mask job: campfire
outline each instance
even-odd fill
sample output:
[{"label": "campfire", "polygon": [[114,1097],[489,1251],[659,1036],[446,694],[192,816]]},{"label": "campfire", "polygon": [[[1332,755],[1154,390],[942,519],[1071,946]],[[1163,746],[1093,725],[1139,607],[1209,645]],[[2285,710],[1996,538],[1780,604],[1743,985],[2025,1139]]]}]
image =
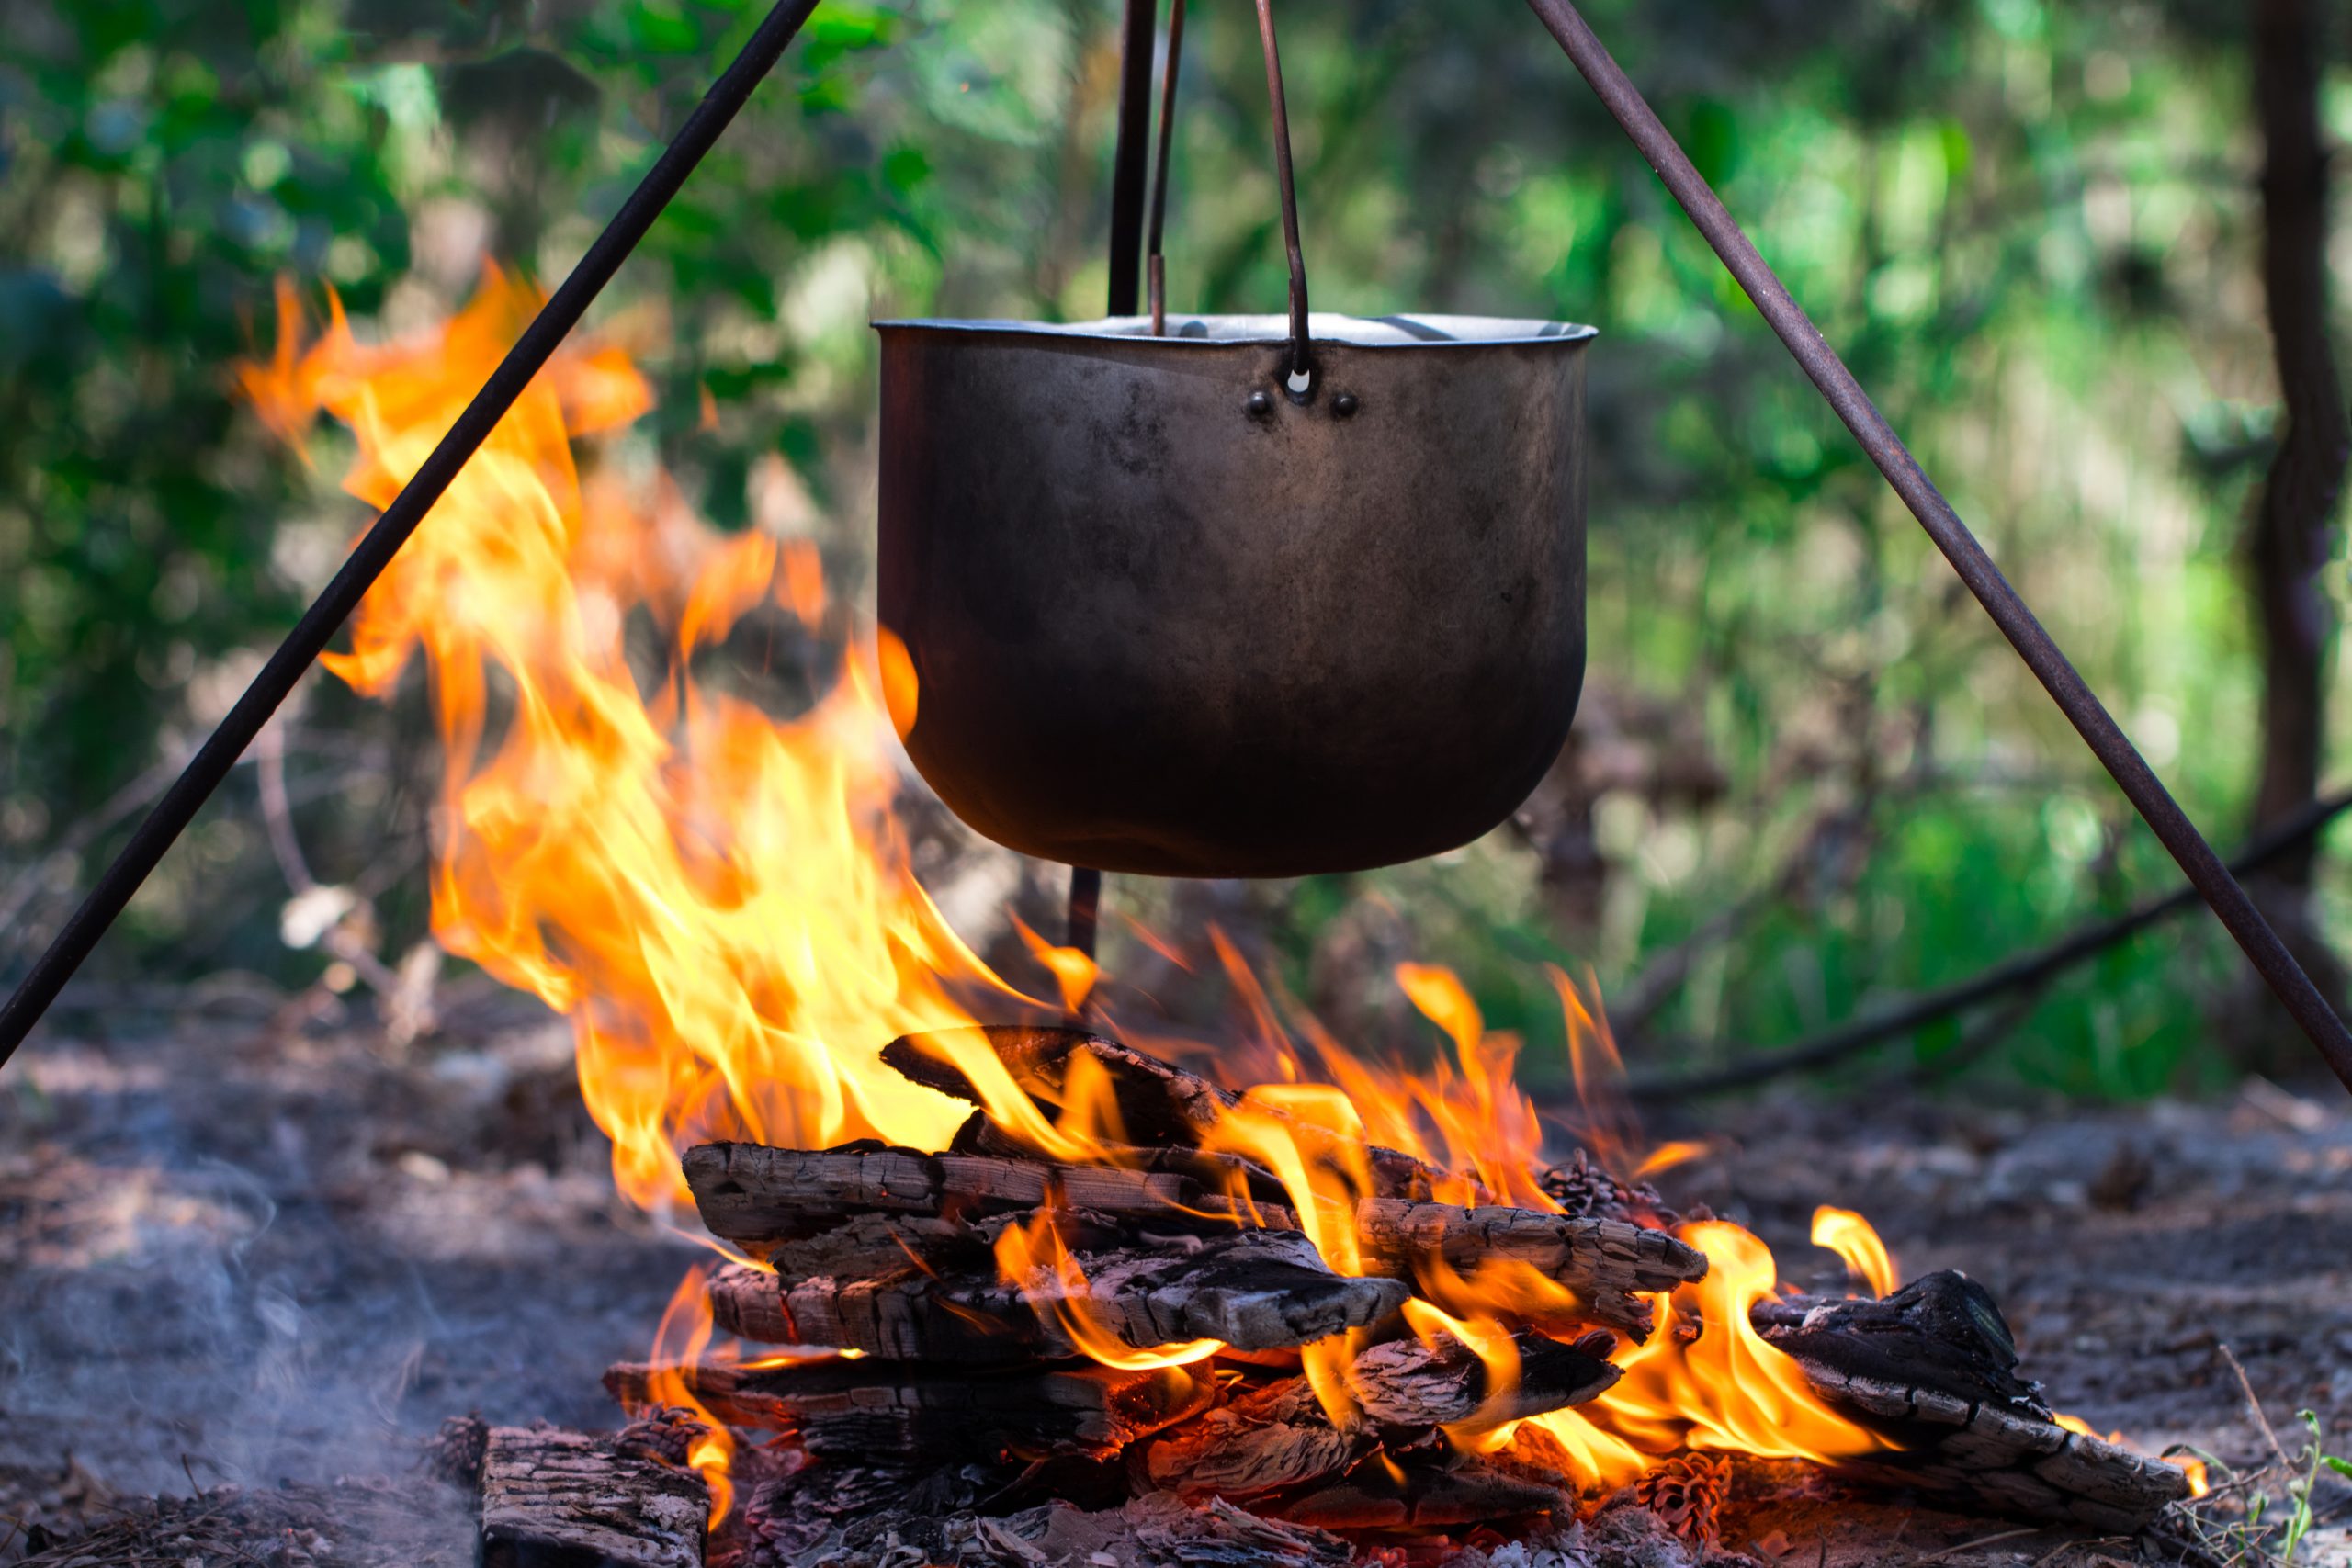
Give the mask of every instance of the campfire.
[{"label": "campfire", "polygon": [[[1965,1512],[2131,1532],[2199,1483],[2197,1474],[2098,1436],[2045,1405],[1990,1295],[1951,1271],[1903,1281],[1864,1218],[1824,1206],[1811,1237],[1846,1260],[1852,1294],[1798,1294],[1760,1240],[1728,1220],[1671,1209],[1649,1179],[1691,1151],[1645,1145],[1611,1094],[1616,1055],[1591,989],[1555,976],[1583,1103],[1551,1126],[1513,1078],[1517,1052],[1444,969],[1406,964],[1396,981],[1449,1043],[1436,1066],[1408,1068],[1351,1051],[1206,933],[1249,1005],[1247,1028],[1205,1043],[1148,1019],[1081,951],[1030,941],[1057,996],[1026,996],[967,946],[918,882],[896,805],[908,784],[896,746],[922,701],[910,660],[831,596],[813,549],[759,530],[722,538],[627,449],[607,446],[651,400],[617,337],[565,348],[495,433],[367,602],[334,671],[362,692],[387,695],[421,652],[448,763],[433,904],[442,943],[573,1021],[581,1086],[628,1196],[721,1255],[687,1274],[645,1360],[612,1368],[619,1432],[452,1428],[446,1462],[480,1483],[485,1562],[1086,1563],[1441,1561],[1572,1539],[1650,1562],[1666,1536],[1694,1558],[1727,1546],[1721,1510],[1738,1487],[1837,1483],[1899,1489]],[[379,507],[407,480],[537,301],[495,272],[466,311],[419,341],[363,346],[336,313],[311,344],[289,295],[274,358],[244,367],[248,395],[289,440],[329,412],[358,443],[348,488]],[[749,630],[824,660],[813,703],[780,716],[718,673]]]}]

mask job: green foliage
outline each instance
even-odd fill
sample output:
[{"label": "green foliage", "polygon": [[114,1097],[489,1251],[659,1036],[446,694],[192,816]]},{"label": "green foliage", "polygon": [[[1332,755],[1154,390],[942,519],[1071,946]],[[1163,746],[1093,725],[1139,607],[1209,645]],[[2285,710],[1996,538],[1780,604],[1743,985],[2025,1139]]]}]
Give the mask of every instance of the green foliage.
[{"label": "green foliage", "polygon": [[[1735,904],[1758,910],[1703,953],[1647,1031],[1704,1055],[1816,1031],[1884,991],[1941,984],[2170,883],[2172,871],[1522,7],[1363,3],[1283,12],[1308,262],[1322,307],[1487,310],[1594,321],[1590,736],[1602,710],[1645,715],[1621,737],[1645,762],[1586,799],[1602,875],[1572,887],[1533,836],[1503,834],[1442,863],[1279,889],[1266,913],[1290,985],[1344,1016],[1388,981],[1338,961],[1333,932],[1392,908],[1422,955],[1457,964],[1497,1024],[1558,1038],[1543,961],[1595,973],[1606,997]],[[0,13],[0,873],[17,873],[220,705],[220,691],[287,623],[357,516],[280,455],[232,403],[223,368],[265,333],[277,274],[384,331],[464,295],[481,254],[558,277],[765,8],[751,0],[5,0]],[[2234,550],[2273,397],[2252,271],[2245,91],[2233,9],[2182,3],[2062,8],[2034,0],[1831,0],[1801,7],[1592,0],[1591,19],[2197,817],[2230,839],[2253,783],[2254,676]],[[629,332],[661,399],[645,439],[703,513],[729,527],[761,517],[763,460],[780,453],[805,491],[793,516],[853,588],[868,567],[874,315],[1099,313],[1117,39],[1108,0],[832,0],[629,265],[603,315]],[[1274,310],[1284,292],[1262,81],[1245,11],[1195,7],[1188,33],[1167,270],[1178,309]],[[2008,1077],[2069,1092],[2142,1096],[2199,1081],[2210,999],[2237,977],[2227,945],[2196,919],[2144,936],[2049,992],[1996,1060]],[[314,962],[273,946],[269,877],[203,921],[158,907],[123,961],[197,974],[226,956],[287,975]],[[366,858],[377,816],[307,807],[322,855]],[[1920,1066],[1959,1058],[1963,1033],[1942,1029],[1906,1047]],[[1678,756],[1717,781],[1701,796],[1657,782]],[[370,721],[322,691],[316,722],[359,734]],[[2331,871],[2325,913],[2341,926],[2352,901]]]}]

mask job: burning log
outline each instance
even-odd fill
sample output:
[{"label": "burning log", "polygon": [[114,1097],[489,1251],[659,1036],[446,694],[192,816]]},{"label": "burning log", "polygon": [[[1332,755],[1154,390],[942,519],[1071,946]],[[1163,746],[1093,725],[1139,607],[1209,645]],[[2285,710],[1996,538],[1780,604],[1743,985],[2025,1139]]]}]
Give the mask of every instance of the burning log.
[{"label": "burning log", "polygon": [[[908,1079],[984,1107],[986,1100],[952,1059],[960,1047],[982,1046],[1001,1060],[1015,1083],[1046,1111],[1059,1112],[1080,1097],[1108,1103],[1121,1141],[1141,1145],[1198,1148],[1211,1143],[1219,1121],[1244,1103],[1241,1096],[1148,1053],[1079,1028],[989,1025],[903,1036],[885,1047],[880,1059]],[[1432,1198],[1443,1173],[1401,1151],[1374,1145],[1366,1151],[1377,1196],[1421,1201]]]},{"label": "burning log", "polygon": [[[729,1426],[792,1433],[811,1456],[864,1463],[885,1455],[900,1463],[1080,1455],[1104,1457],[1208,1408],[1216,1386],[1206,1373],[1178,1366],[1135,1371],[1090,1364],[1027,1369],[1010,1373],[828,1358],[809,1364],[763,1369],[707,1365],[680,1369],[686,1389],[715,1416]],[[626,1362],[607,1370],[605,1385],[626,1406],[638,1408],[657,1399],[652,1368]]]},{"label": "burning log", "polygon": [[2118,1530],[2137,1530],[2191,1489],[2182,1471],[2100,1438],[2059,1426],[2041,1399],[2038,1386],[2018,1378],[2015,1339],[1988,1292],[1962,1274],[1939,1270],[1881,1300],[1767,1299],[1749,1314],[1763,1337],[1795,1357],[1816,1391],[1901,1450],[1849,1465],[1855,1477],[1960,1498],[1993,1512]]},{"label": "burning log", "polygon": [[1345,1568],[1357,1559],[1348,1542],[1323,1530],[1269,1519],[1213,1499],[1195,1506],[1165,1493],[1091,1510],[1056,1501],[1007,1513],[986,1507],[946,1509],[890,1498],[818,1544],[793,1548],[799,1531],[781,1529],[782,1562],[798,1564],[953,1562],[960,1568]]},{"label": "burning log", "polygon": [[1605,1359],[1606,1334],[1574,1347],[1523,1334],[1514,1343],[1520,1364],[1516,1382],[1496,1394],[1481,1359],[1452,1339],[1434,1348],[1411,1340],[1391,1341],[1362,1352],[1350,1366],[1347,1381],[1362,1417],[1345,1430],[1334,1425],[1305,1376],[1291,1376],[1254,1388],[1199,1418],[1170,1430],[1130,1457],[1137,1484],[1193,1497],[1212,1495],[1251,1504],[1304,1491],[1348,1473],[1385,1442],[1396,1449],[1412,1448],[1434,1427],[1476,1418],[1494,1426],[1586,1402],[1616,1383],[1620,1371]]},{"label": "burning log", "polygon": [[[1298,1235],[1300,1218],[1279,1201],[1241,1203],[1184,1174],[968,1155],[930,1156],[864,1144],[820,1154],[722,1143],[690,1149],[683,1166],[707,1226],[791,1280],[865,1279],[916,1264],[942,1274],[973,1267],[995,1238],[989,1222],[1048,1205],[1164,1235],[1232,1234],[1231,1225],[1255,1225],[1269,1235]],[[1578,1299],[1580,1316],[1646,1338],[1652,1313],[1644,1296],[1703,1276],[1704,1256],[1668,1233],[1609,1218],[1578,1218],[1497,1206],[1478,1208],[1370,1197],[1355,1205],[1352,1222],[1368,1269],[1406,1279],[1430,1258],[1468,1273],[1487,1260],[1523,1263]]]},{"label": "burning log", "polygon": [[693,1471],[621,1439],[557,1429],[492,1428],[481,1461],[481,1568],[701,1568],[709,1505],[704,1483]]},{"label": "burning log", "polygon": [[1544,1515],[1572,1516],[1573,1499],[1562,1490],[1510,1476],[1474,1458],[1462,1458],[1450,1467],[1419,1466],[1394,1470],[1375,1464],[1361,1466],[1342,1479],[1280,1505],[1278,1517],[1294,1524],[1330,1529],[1437,1528],[1472,1524],[1490,1525]]},{"label": "burning log", "polygon": [[1034,1269],[1017,1285],[989,1276],[936,1277],[906,1264],[888,1277],[807,1279],[793,1283],[739,1265],[719,1271],[710,1280],[710,1299],[720,1327],[740,1337],[770,1342],[854,1349],[893,1359],[951,1361],[1075,1357],[1082,1351],[1064,1325],[1073,1314],[1136,1349],[1210,1337],[1250,1350],[1300,1345],[1381,1320],[1400,1306],[1408,1292],[1399,1280],[1334,1275],[1301,1235],[1244,1231],[1176,1249],[1133,1249],[1075,1253],[1073,1270]]}]

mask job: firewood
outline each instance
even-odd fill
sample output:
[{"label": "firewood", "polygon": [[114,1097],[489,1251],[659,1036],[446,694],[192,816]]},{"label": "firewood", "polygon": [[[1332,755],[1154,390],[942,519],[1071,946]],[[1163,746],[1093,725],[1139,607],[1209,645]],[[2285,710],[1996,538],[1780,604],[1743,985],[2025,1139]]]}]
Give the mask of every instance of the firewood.
[{"label": "firewood", "polygon": [[1133,1144],[1197,1146],[1240,1099],[1232,1092],[1150,1055],[1081,1029],[1014,1025],[987,1025],[899,1037],[883,1049],[881,1060],[908,1079],[981,1106],[984,1098],[952,1060],[951,1050],[977,1048],[995,1055],[1022,1090],[1048,1109],[1060,1111],[1069,1099],[1073,1060],[1083,1059],[1107,1093],[1119,1122],[1114,1134]]},{"label": "firewood", "polygon": [[1272,1506],[1268,1512],[1290,1523],[1327,1529],[1429,1529],[1472,1524],[1485,1525],[1549,1514],[1565,1518],[1573,1514],[1573,1499],[1564,1491],[1507,1475],[1476,1459],[1464,1457],[1450,1467],[1361,1465],[1341,1479]]},{"label": "firewood", "polygon": [[1390,1341],[1361,1352],[1351,1364],[1348,1382],[1365,1419],[1383,1427],[1432,1427],[1478,1418],[1491,1425],[1516,1420],[1581,1404],[1605,1392],[1618,1381],[1622,1371],[1606,1359],[1612,1342],[1604,1332],[1573,1346],[1527,1333],[1512,1340],[1519,1362],[1516,1382],[1498,1398],[1492,1398],[1488,1371],[1479,1357],[1448,1338],[1435,1349],[1413,1340]]},{"label": "firewood", "polygon": [[[1007,1372],[973,1368],[924,1368],[871,1359],[830,1359],[795,1366],[751,1370],[715,1364],[679,1369],[686,1388],[714,1416],[732,1427],[793,1433],[809,1455],[844,1461],[938,1463],[951,1460],[1108,1454],[1204,1410],[1216,1393],[1206,1371],[1177,1367],[1132,1371],[1091,1364],[1035,1367]],[[651,1368],[626,1362],[607,1370],[605,1384],[616,1399],[635,1409],[654,1398]]]},{"label": "firewood", "polygon": [[[1025,1213],[1046,1204],[1148,1223],[1159,1229],[1213,1234],[1225,1225],[1251,1224],[1273,1233],[1295,1233],[1299,1216],[1279,1202],[1239,1203],[1184,1175],[967,1155],[930,1156],[864,1144],[821,1154],[723,1143],[687,1150],[683,1166],[707,1226],[790,1279],[865,1276],[896,1262],[885,1248],[909,1253],[939,1273],[964,1267],[982,1241],[947,1224],[882,1224],[857,1216],[906,1215],[933,1223],[950,1213],[969,1216]],[[1704,1275],[1705,1257],[1669,1234],[1615,1220],[1371,1198],[1355,1204],[1353,1223],[1369,1270],[1409,1279],[1418,1264],[1434,1257],[1466,1273],[1486,1258],[1523,1262],[1578,1297],[1584,1318],[1646,1337],[1652,1314],[1643,1296]]]},{"label": "firewood", "polygon": [[1661,1292],[1704,1276],[1705,1255],[1666,1232],[1607,1218],[1577,1218],[1505,1207],[1465,1208],[1372,1198],[1357,1205],[1355,1220],[1368,1267],[1409,1276],[1419,1261],[1437,1257],[1458,1272],[1471,1272],[1483,1260],[1521,1262],[1575,1294],[1580,1310],[1571,1318],[1615,1325],[1642,1341],[1653,1329],[1651,1306],[1642,1294]]},{"label": "firewood", "polygon": [[1366,1424],[1344,1432],[1332,1425],[1305,1376],[1295,1376],[1255,1388],[1130,1452],[1130,1466],[1139,1490],[1166,1490],[1189,1498],[1215,1496],[1245,1503],[1296,1491],[1336,1477],[1372,1453],[1378,1443],[1377,1433]]},{"label": "firewood", "polygon": [[775,1276],[734,1265],[713,1275],[709,1294],[720,1327],[740,1337],[776,1343],[852,1348],[895,1359],[984,1361],[1077,1356],[1079,1349],[1061,1325],[1059,1309],[1071,1309],[1128,1346],[1140,1348],[1209,1337],[1250,1349],[1298,1345],[1378,1321],[1400,1306],[1408,1292],[1399,1280],[1334,1275],[1303,1236],[1285,1233],[1234,1232],[1187,1248],[1073,1253],[1085,1290],[1075,1296],[1052,1271],[1041,1269],[1017,1287],[990,1276],[932,1276],[910,1266],[887,1277],[811,1279],[781,1285]]},{"label": "firewood", "polygon": [[2167,1504],[2187,1498],[2190,1486],[2183,1471],[2113,1443],[1987,1404],[1974,1404],[1925,1387],[1890,1384],[1801,1361],[1811,1383],[1827,1398],[1905,1448],[1842,1467],[1856,1478],[1957,1498],[1989,1512],[2132,1533],[2146,1526]]},{"label": "firewood", "polygon": [[[1212,1143],[1218,1122],[1245,1102],[1243,1096],[1148,1053],[1078,1028],[989,1024],[901,1037],[884,1048],[881,1060],[910,1079],[984,1107],[986,1100],[951,1059],[951,1051],[977,1046],[993,1051],[1020,1088],[1047,1111],[1059,1111],[1073,1099],[1073,1081],[1084,1075],[1106,1091],[1119,1124],[1105,1131],[1132,1145],[1197,1147]],[[1442,1184],[1444,1173],[1402,1151],[1373,1145],[1367,1160],[1378,1196],[1428,1201]],[[1304,1129],[1309,1138],[1336,1136],[1329,1130]]]},{"label": "firewood", "polygon": [[1361,1352],[1350,1368],[1347,1382],[1357,1404],[1356,1417],[1345,1430],[1334,1426],[1305,1376],[1292,1376],[1259,1386],[1152,1440],[1129,1461],[1139,1483],[1192,1496],[1215,1495],[1239,1501],[1295,1493],[1347,1473],[1382,1443],[1408,1447],[1430,1428],[1477,1417],[1497,1424],[1582,1404],[1615,1384],[1620,1370],[1605,1360],[1605,1334],[1576,1347],[1522,1335],[1516,1342],[1521,1366],[1516,1384],[1490,1403],[1487,1368],[1469,1349],[1449,1340],[1433,1348],[1413,1340],[1392,1341]]},{"label": "firewood", "polygon": [[777,1559],[797,1564],[842,1564],[859,1567],[950,1562],[959,1568],[1347,1568],[1355,1557],[1347,1541],[1319,1529],[1272,1520],[1211,1499],[1196,1506],[1163,1493],[1091,1511],[1057,1501],[1004,1514],[988,1506],[950,1512],[893,1498],[847,1526],[826,1545]]},{"label": "firewood", "polygon": [[2051,1416],[2036,1385],[2018,1376],[2018,1356],[2013,1335],[1990,1293],[1962,1273],[1941,1269],[1921,1277],[1884,1298],[1764,1297],[1751,1309],[1750,1321],[1770,1343],[1810,1362],[1884,1384],[1926,1386],[1968,1401],[1995,1403],[2028,1417],[2047,1421]]},{"label": "firewood", "polygon": [[2190,1490],[2183,1472],[2111,1443],[2057,1426],[2033,1385],[2017,1377],[2015,1339],[1988,1293],[1961,1274],[1939,1270],[1879,1301],[1805,1299],[1760,1301],[1750,1315],[1761,1335],[1795,1358],[1816,1391],[1866,1426],[1901,1447],[1845,1467],[1856,1477],[1958,1498],[1987,1511],[2117,1530],[2137,1530]]},{"label": "firewood", "polygon": [[627,1452],[611,1438],[550,1428],[499,1428],[489,1432],[482,1462],[480,1562],[483,1568],[701,1568],[709,1504],[706,1487],[696,1472],[643,1452]]}]

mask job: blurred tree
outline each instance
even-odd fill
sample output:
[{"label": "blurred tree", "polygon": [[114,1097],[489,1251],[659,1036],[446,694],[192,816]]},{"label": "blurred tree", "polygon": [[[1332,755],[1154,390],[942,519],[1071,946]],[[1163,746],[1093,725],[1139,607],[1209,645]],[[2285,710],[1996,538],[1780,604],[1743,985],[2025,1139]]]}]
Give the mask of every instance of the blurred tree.
[{"label": "blurred tree", "polygon": [[[2328,265],[2328,155],[2321,116],[2322,65],[2332,43],[2324,8],[2312,0],[2259,0],[2253,12],[2253,96],[2264,137],[2261,185],[2263,286],[2281,401],[2278,444],[2251,517],[2247,548],[2263,656],[2263,731],[2255,816],[2258,828],[2287,819],[2309,805],[2319,788],[2326,730],[2326,667],[2337,619],[2319,577],[2336,551],[2335,525],[2352,437],[2331,342]],[[2266,908],[2301,961],[2340,1009],[2345,999],[2344,966],[2314,930],[2309,897],[2314,855],[2303,852],[2282,863],[2261,889]],[[2297,1060],[2303,1043],[2267,998],[2254,1013],[2267,1039],[2254,1048],[2267,1063]]]}]

